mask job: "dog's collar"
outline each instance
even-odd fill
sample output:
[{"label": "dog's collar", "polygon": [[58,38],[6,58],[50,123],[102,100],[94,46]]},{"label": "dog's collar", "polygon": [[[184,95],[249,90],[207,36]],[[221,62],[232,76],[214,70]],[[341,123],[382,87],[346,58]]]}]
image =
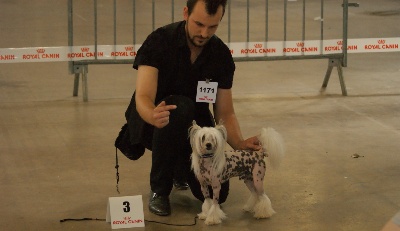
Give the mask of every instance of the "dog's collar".
[{"label": "dog's collar", "polygon": [[204,154],[200,157],[205,158],[210,158],[214,156],[214,154],[212,153],[210,154]]}]

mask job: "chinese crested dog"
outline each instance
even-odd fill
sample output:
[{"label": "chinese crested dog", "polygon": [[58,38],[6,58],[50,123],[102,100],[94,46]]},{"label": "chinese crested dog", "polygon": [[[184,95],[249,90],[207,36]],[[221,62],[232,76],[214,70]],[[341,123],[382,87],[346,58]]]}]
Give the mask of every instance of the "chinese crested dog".
[{"label": "chinese crested dog", "polygon": [[[192,168],[201,185],[201,189],[205,199],[202,208],[202,212],[198,215],[199,219],[203,219],[207,225],[219,224],[222,220],[226,218],[226,214],[221,209],[219,203],[219,195],[221,188],[221,184],[229,180],[230,178],[238,176],[245,184],[250,191],[251,195],[243,209],[254,214],[254,217],[258,219],[271,217],[275,212],[272,207],[270,200],[264,191],[263,184],[264,177],[266,170],[266,164],[263,158],[268,157],[273,168],[278,166],[284,154],[284,146],[282,138],[273,128],[261,128],[261,134],[258,138],[260,142],[261,147],[260,151],[242,150],[225,151],[225,146],[227,139],[227,132],[224,126],[220,124],[215,127],[199,127],[194,120],[193,125],[189,130],[190,141],[193,151],[191,156]],[[213,190],[212,200],[208,188],[209,184]]]}]

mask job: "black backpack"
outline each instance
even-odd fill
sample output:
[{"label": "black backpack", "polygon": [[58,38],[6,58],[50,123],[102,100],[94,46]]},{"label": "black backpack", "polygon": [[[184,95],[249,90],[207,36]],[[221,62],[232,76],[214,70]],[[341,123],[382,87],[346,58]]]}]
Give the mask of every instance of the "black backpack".
[{"label": "black backpack", "polygon": [[136,145],[131,144],[130,139],[128,124],[126,124],[128,123],[124,124],[115,141],[115,145],[116,149],[120,150],[128,159],[132,160],[136,160],[140,158],[144,153],[145,151],[145,147],[141,144],[134,144]]}]

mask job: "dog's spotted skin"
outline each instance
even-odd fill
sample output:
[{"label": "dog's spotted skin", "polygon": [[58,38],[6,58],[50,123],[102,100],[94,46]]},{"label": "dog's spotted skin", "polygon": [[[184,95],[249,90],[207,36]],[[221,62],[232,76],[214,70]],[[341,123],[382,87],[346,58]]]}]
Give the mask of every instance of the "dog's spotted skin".
[{"label": "dog's spotted skin", "polygon": [[200,170],[200,174],[197,176],[202,186],[203,195],[207,198],[211,197],[210,196],[208,190],[206,188],[207,185],[211,185],[213,189],[214,193],[214,200],[219,201],[219,192],[221,188],[221,184],[229,180],[230,178],[238,176],[240,180],[244,180],[246,182],[253,182],[256,184],[263,182],[266,169],[266,164],[264,160],[266,153],[263,151],[256,151],[236,150],[234,151],[225,151],[226,164],[221,174],[217,175],[213,175],[211,172],[213,159],[212,157],[204,158],[199,159]]}]

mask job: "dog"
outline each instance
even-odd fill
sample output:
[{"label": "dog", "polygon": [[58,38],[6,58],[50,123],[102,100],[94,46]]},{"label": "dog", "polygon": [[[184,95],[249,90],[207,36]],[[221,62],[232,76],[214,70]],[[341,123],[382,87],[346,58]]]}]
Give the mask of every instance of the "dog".
[{"label": "dog", "polygon": [[[258,219],[271,217],[275,212],[272,207],[270,200],[264,191],[263,182],[266,170],[266,165],[264,158],[268,156],[271,164],[274,168],[278,167],[285,152],[282,136],[272,128],[261,128],[261,134],[258,138],[260,142],[261,147],[260,151],[242,150],[225,151],[225,147],[227,139],[227,133],[226,129],[221,123],[214,127],[199,127],[194,120],[192,125],[189,129],[189,137],[192,148],[191,161],[191,167],[200,183],[202,192],[205,199],[202,205],[202,212],[197,215],[199,219],[205,220],[205,224],[210,225],[219,224],[226,218],[226,214],[221,210],[219,203],[219,195],[221,188],[221,184],[229,180],[230,178],[238,176],[240,180],[244,180],[245,184],[250,191],[251,195],[243,209],[254,214],[254,217]],[[212,200],[210,196],[208,185],[212,186],[213,192]]]}]

